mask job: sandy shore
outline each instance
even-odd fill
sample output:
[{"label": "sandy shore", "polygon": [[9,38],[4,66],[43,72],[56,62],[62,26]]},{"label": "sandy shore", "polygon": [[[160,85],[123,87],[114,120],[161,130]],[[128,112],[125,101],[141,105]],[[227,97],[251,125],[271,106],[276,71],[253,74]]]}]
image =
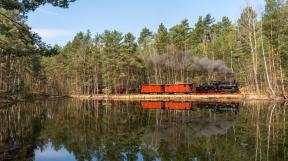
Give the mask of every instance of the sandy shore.
[{"label": "sandy shore", "polygon": [[207,94],[203,95],[187,94],[171,94],[167,95],[163,94],[134,94],[108,95],[104,95],[100,94],[98,95],[71,95],[72,98],[84,99],[103,100],[149,100],[153,101],[154,100],[163,100],[163,101],[167,100],[188,101],[209,100],[221,100],[225,101],[225,100],[229,101],[238,100],[236,101],[247,100],[276,100],[265,95],[253,95],[245,94],[247,95],[241,94],[211,94],[207,95]]}]

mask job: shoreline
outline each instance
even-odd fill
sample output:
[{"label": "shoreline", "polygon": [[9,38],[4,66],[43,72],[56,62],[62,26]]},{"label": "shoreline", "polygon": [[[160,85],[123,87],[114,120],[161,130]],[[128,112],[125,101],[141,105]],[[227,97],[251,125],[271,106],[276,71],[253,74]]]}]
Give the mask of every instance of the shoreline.
[{"label": "shoreline", "polygon": [[143,100],[150,101],[157,101],[161,100],[166,101],[205,101],[209,100],[230,101],[285,101],[285,99],[280,97],[273,98],[266,95],[241,94],[203,94],[199,95],[193,94],[126,94],[110,95],[100,94],[98,95],[70,95],[71,98],[81,99],[102,100],[106,100],[127,101],[139,101]]},{"label": "shoreline", "polygon": [[71,98],[83,100],[94,100],[117,101],[201,101],[205,102],[208,101],[213,101],[230,102],[253,101],[277,102],[283,102],[288,101],[284,98],[280,97],[270,97],[267,95],[260,95],[252,94],[248,93],[250,94],[203,94],[199,95],[193,94],[129,94],[107,95],[103,94],[93,95],[74,95],[58,96],[54,96],[38,97],[31,100],[29,99],[22,99],[0,98],[0,109],[4,109],[11,106],[12,105],[19,102],[28,102],[40,100],[55,100],[60,99]]}]

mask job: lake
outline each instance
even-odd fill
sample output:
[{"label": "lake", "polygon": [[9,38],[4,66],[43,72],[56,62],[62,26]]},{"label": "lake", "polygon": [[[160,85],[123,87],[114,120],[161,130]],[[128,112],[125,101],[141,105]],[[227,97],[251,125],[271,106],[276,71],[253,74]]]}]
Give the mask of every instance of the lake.
[{"label": "lake", "polygon": [[171,160],[180,161],[184,160],[199,161],[256,161],[260,160],[273,161],[283,161],[288,160],[287,127],[286,111],[287,105],[283,103],[237,102],[217,102],[213,101],[199,102],[189,102],[129,101],[125,102],[117,101],[98,101],[88,100],[66,99],[67,100],[40,101],[29,103],[19,103],[4,109],[0,109],[0,161],[20,160],[53,161],[72,160],[106,160],[115,161],[119,160],[160,161]]}]

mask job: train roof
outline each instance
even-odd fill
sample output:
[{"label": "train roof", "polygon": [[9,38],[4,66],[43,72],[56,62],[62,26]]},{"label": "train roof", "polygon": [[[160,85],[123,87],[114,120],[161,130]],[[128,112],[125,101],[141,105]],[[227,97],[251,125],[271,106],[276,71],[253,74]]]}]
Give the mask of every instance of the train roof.
[{"label": "train roof", "polygon": [[189,84],[187,85],[193,84],[197,84],[195,83],[176,83],[174,84],[163,84],[166,85],[186,85]]},{"label": "train roof", "polygon": [[186,85],[197,84],[195,83],[177,83],[173,84],[144,84],[141,86],[147,85],[148,86],[152,86],[165,85]]}]

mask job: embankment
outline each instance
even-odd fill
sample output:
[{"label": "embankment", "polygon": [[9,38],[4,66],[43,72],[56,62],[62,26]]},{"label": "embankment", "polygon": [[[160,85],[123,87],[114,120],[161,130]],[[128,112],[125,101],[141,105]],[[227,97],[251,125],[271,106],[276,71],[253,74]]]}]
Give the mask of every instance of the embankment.
[{"label": "embankment", "polygon": [[[71,95],[72,98],[84,99],[103,100],[136,100],[134,101],[141,100],[149,100],[153,101],[160,100],[166,101],[165,100],[186,101],[216,100],[231,101],[235,100],[239,101],[244,100],[267,100],[267,101],[271,100],[275,100],[276,99],[265,95],[259,95],[231,94],[207,94],[203,95],[203,94],[199,95],[193,94],[145,94],[130,94],[112,95],[108,95],[101,94],[97,95]],[[281,98],[277,98],[277,100],[281,100]]]}]

